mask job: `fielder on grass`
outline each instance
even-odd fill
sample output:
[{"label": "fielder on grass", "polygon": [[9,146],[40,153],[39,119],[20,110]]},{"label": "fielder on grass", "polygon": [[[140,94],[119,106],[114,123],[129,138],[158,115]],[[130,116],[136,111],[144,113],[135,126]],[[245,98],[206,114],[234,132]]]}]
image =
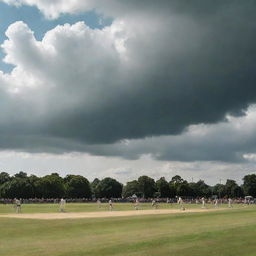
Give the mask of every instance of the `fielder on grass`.
[{"label": "fielder on grass", "polygon": [[206,208],[205,202],[205,198],[204,197],[200,200],[202,200],[202,207],[203,209]]},{"label": "fielder on grass", "polygon": [[183,203],[183,199],[180,197],[179,196],[177,203],[178,203],[181,210],[185,210],[184,204]]},{"label": "fielder on grass", "polygon": [[113,204],[111,198],[109,201],[109,210],[112,211],[113,209]]},{"label": "fielder on grass", "polygon": [[228,206],[229,208],[233,208],[232,203],[232,199],[230,197],[228,200]]},{"label": "fielder on grass", "polygon": [[14,201],[16,213],[21,213],[21,198],[20,200],[15,198]]},{"label": "fielder on grass", "polygon": [[98,209],[102,208],[101,207],[101,200],[99,199],[98,198],[97,203]]},{"label": "fielder on grass", "polygon": [[66,201],[65,199],[61,198],[60,203],[60,207],[59,208],[60,212],[64,212],[65,211],[65,207]]},{"label": "fielder on grass", "polygon": [[139,208],[139,200],[140,199],[136,198],[134,205],[135,210],[138,210]]}]

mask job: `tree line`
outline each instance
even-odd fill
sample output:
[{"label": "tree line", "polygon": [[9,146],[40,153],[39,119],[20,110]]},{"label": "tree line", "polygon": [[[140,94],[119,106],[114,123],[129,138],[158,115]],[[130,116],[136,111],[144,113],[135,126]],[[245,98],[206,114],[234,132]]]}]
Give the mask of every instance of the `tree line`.
[{"label": "tree line", "polygon": [[222,198],[226,197],[239,198],[250,195],[256,198],[256,174],[246,175],[243,179],[243,183],[240,187],[235,180],[228,179],[225,184],[217,184],[213,186],[208,185],[202,180],[195,182],[189,182],[178,175],[174,176],[169,182],[163,177],[155,181],[153,178],[144,175],[135,180],[129,181],[124,185],[115,179],[108,177],[101,180],[96,178],[91,183],[84,177],[80,175],[67,175],[63,178],[58,173],[54,173],[41,177],[34,175],[29,176],[24,172],[20,172],[12,176],[5,172],[0,172],[0,198],[22,198],[26,199],[33,198],[59,198],[63,197],[68,198],[112,198],[131,197],[134,195],[145,198],[172,198],[179,196],[190,198],[206,197],[209,198],[215,196]]}]

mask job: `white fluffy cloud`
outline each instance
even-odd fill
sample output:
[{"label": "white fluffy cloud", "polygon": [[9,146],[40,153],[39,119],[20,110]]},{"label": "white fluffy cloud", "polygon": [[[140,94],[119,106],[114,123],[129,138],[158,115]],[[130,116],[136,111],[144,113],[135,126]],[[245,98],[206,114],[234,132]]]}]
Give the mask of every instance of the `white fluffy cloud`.
[{"label": "white fluffy cloud", "polygon": [[62,14],[68,13],[73,14],[94,10],[104,14],[113,16],[117,15],[124,14],[127,10],[134,11],[134,1],[130,1],[130,3],[125,2],[127,1],[113,0],[104,1],[98,0],[68,0],[70,1],[62,0],[1,0],[1,1],[11,5],[20,6],[22,5],[35,6],[49,19],[54,19],[58,18]]},{"label": "white fluffy cloud", "polygon": [[98,94],[98,89],[95,84],[97,82],[102,89],[107,72],[111,72],[111,76],[119,69],[119,65],[124,57],[124,51],[122,43],[122,26],[118,23],[109,28],[101,30],[93,30],[86,26],[83,22],[79,22],[73,25],[58,26],[46,34],[41,42],[36,40],[33,33],[27,25],[20,21],[9,26],[6,35],[9,38],[3,43],[2,48],[6,54],[4,61],[16,66],[10,74],[0,73],[1,85],[2,89],[11,93],[9,99],[24,100],[24,104],[33,104],[31,111],[32,116],[36,115],[35,109],[49,112],[51,107],[58,112],[58,105],[62,108],[66,108],[79,106],[82,102],[86,106],[90,105],[92,94]]},{"label": "white fluffy cloud", "polygon": [[[69,116],[82,111],[86,115],[97,113],[113,102],[119,102],[122,97],[132,98],[135,93],[141,91],[144,85],[140,83],[148,69],[153,69],[158,63],[147,62],[147,58],[154,59],[159,55],[165,55],[166,42],[160,42],[158,47],[155,47],[155,35],[164,36],[166,30],[161,27],[162,19],[158,20],[153,17],[117,19],[108,27],[101,29],[90,29],[82,21],[72,25],[68,24],[58,26],[47,32],[41,41],[37,41],[32,30],[20,20],[10,25],[6,32],[7,40],[2,44],[2,48],[6,55],[4,61],[15,66],[11,73],[0,73],[1,89],[6,92],[6,97],[17,116],[17,122],[23,126],[27,119],[23,120],[24,115],[30,118],[29,124],[38,122],[37,126],[42,125],[40,119],[47,123],[62,116],[65,111],[69,111]],[[178,44],[173,40],[173,48],[178,49]],[[86,130],[90,123],[82,127]],[[7,126],[6,120],[3,124]],[[13,102],[20,102],[19,105]]]},{"label": "white fluffy cloud", "polygon": [[62,13],[72,13],[89,10],[95,7],[94,6],[93,2],[95,1],[88,0],[84,1],[74,0],[67,1],[63,0],[53,0],[55,1],[49,0],[2,0],[2,2],[4,2],[8,4],[18,6],[22,5],[35,6],[44,13],[46,17],[51,18],[56,18]]}]

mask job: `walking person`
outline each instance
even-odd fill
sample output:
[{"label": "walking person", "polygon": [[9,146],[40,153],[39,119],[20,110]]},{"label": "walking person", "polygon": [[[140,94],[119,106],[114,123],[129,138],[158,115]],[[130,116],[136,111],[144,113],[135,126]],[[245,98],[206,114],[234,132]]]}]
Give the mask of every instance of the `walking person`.
[{"label": "walking person", "polygon": [[179,196],[177,203],[179,204],[180,210],[183,210],[184,212],[185,208],[183,203],[183,199],[180,197]]},{"label": "walking person", "polygon": [[156,200],[154,199],[152,199],[152,204],[151,202],[152,208],[153,206],[156,210],[158,208],[158,204]]},{"label": "walking person", "polygon": [[155,207],[156,202],[153,198],[152,200],[151,205],[153,207]]}]

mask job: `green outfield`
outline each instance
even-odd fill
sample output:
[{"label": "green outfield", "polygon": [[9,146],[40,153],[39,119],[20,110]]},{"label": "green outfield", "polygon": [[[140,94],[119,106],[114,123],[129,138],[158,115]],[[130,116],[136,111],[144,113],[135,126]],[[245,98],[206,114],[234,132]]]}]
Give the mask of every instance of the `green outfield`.
[{"label": "green outfield", "polygon": [[[108,203],[101,203],[100,208],[98,207],[97,203],[67,203],[65,207],[65,211],[68,212],[87,212],[104,211],[108,211],[109,207]],[[51,213],[58,212],[59,210],[59,204],[23,204],[22,207],[22,212],[25,213]],[[134,205],[131,203],[113,203],[114,210],[117,211],[121,211],[134,210]],[[8,205],[0,205],[0,214],[7,213],[13,213],[15,212],[14,207],[14,205],[6,204]],[[169,209],[177,208],[177,204],[169,204],[161,203],[163,204],[159,204],[159,208],[164,209],[166,209],[171,208]],[[140,205],[140,209],[152,209],[152,207],[150,203],[141,203]],[[196,207],[192,205],[191,205],[188,207]]]},{"label": "green outfield", "polygon": [[[0,218],[0,255],[7,256],[11,255],[20,256],[49,256],[59,256],[122,255],[126,256],[151,255],[164,256],[168,255],[183,256],[196,256],[201,255],[214,256],[232,256],[236,255],[251,256],[256,256],[256,246],[255,242],[256,232],[256,206],[243,207],[235,205],[234,208],[216,212],[210,212],[144,216],[82,219],[44,220],[31,220],[7,218]],[[35,213],[40,212],[44,213],[57,211],[58,205],[23,205],[23,211],[27,213]],[[98,211],[96,204],[68,204],[66,208],[69,212],[88,211]],[[115,204],[115,210],[133,210],[132,204]],[[12,205],[0,205],[0,213],[4,214],[13,212]],[[177,208],[177,205],[159,204],[162,209],[169,207]],[[142,204],[143,209],[151,209],[150,204]],[[105,211],[108,205],[102,205],[101,211]],[[187,205],[187,208],[198,207],[200,205]],[[228,208],[225,204],[221,207]]]},{"label": "green outfield", "polygon": [[[108,211],[109,207],[107,203],[102,203],[99,209],[96,203],[67,203],[65,209],[66,212],[87,212],[104,211]],[[22,204],[22,213],[53,213],[59,211],[59,204]],[[114,211],[121,211],[134,210],[134,205],[131,203],[113,203]],[[6,205],[0,204],[0,214],[13,213],[15,212],[14,205],[8,204]],[[159,209],[178,209],[177,204],[171,204],[161,203],[157,205]],[[140,203],[139,209],[143,210],[152,209],[151,203]],[[201,204],[184,204],[187,209],[201,208]],[[228,208],[228,204],[220,204],[218,208]],[[214,209],[214,205],[210,204],[206,204],[208,209]],[[243,205],[234,205],[234,208],[243,208]]]}]

